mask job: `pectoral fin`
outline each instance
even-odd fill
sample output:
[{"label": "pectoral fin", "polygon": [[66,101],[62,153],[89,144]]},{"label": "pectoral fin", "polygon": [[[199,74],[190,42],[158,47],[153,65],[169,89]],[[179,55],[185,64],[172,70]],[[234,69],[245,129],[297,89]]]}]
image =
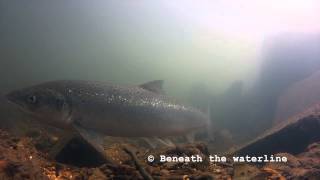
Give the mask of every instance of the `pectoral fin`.
[{"label": "pectoral fin", "polygon": [[99,153],[104,157],[106,161],[111,163],[113,162],[106,154],[103,147],[103,140],[102,136],[94,132],[90,131],[87,130],[83,128],[79,125],[75,125],[77,124],[73,125],[73,126],[76,131],[81,137],[82,138],[95,149]]},{"label": "pectoral fin", "polygon": [[61,134],[58,141],[57,142],[49,152],[48,154],[50,159],[55,159],[57,156],[66,145],[74,138],[75,138],[76,134],[77,133],[72,132],[68,132],[67,131],[63,132],[63,134]]}]

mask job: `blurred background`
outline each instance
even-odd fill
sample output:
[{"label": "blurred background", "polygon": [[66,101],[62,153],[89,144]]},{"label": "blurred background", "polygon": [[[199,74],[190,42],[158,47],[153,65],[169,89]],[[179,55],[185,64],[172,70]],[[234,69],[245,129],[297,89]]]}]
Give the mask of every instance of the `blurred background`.
[{"label": "blurred background", "polygon": [[[213,128],[222,132],[222,136],[227,136],[240,142],[249,139],[308,107],[320,101],[320,2],[316,0],[271,0],[265,1],[243,0],[203,0],[199,1],[183,0],[165,0],[161,1],[133,0],[118,1],[114,0],[103,1],[63,0],[50,1],[36,0],[23,1],[13,0],[0,0],[0,94],[4,94],[11,90],[50,80],[73,79],[103,81],[121,84],[139,84],[158,79],[164,80],[167,94],[202,109],[210,107]],[[7,119],[8,107],[0,108],[2,126],[6,126],[14,121]]]}]

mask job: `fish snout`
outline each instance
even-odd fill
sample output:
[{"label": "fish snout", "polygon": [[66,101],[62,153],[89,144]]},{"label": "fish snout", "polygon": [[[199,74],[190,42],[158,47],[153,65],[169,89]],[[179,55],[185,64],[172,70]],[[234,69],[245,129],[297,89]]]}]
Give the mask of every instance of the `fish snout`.
[{"label": "fish snout", "polygon": [[21,95],[20,95],[19,91],[14,91],[10,92],[4,95],[4,96],[8,103],[14,104],[20,106],[24,106],[23,102],[19,99],[21,99]]}]

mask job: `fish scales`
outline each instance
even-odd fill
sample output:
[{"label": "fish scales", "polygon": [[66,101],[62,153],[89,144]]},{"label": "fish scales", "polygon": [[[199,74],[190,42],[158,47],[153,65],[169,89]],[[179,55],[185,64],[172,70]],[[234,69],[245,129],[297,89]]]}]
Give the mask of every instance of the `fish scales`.
[{"label": "fish scales", "polygon": [[[91,81],[72,81],[65,80],[61,81],[55,81],[43,83],[35,86],[13,92],[9,95],[8,99],[14,101],[26,101],[22,99],[47,90],[44,94],[50,94],[52,101],[59,99],[63,99],[66,107],[63,111],[57,111],[56,109],[48,108],[43,112],[31,112],[39,115],[43,117],[65,117],[56,124],[63,124],[67,127],[68,125],[77,124],[86,129],[107,135],[114,136],[137,137],[166,136],[179,135],[203,127],[207,124],[208,118],[201,112],[191,107],[181,104],[165,95],[154,91],[154,89],[148,87],[149,83],[143,86],[123,86],[106,83]],[[50,98],[46,96],[47,101],[51,103]],[[19,102],[16,104],[24,104],[24,102]],[[63,115],[56,115],[61,112]],[[52,111],[56,114],[51,115]],[[49,121],[57,121],[53,119]],[[45,104],[43,106],[50,106]],[[28,105],[23,106],[28,107]]]}]

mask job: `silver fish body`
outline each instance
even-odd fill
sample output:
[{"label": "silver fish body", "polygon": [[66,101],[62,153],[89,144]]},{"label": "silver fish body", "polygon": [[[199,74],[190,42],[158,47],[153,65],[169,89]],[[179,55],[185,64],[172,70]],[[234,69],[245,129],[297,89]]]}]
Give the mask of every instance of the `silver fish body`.
[{"label": "silver fish body", "polygon": [[66,129],[74,125],[80,126],[87,130],[111,136],[128,137],[152,137],[181,135],[206,126],[208,122],[208,117],[197,109],[178,103],[165,95],[157,91],[159,87],[153,87],[160,83],[156,81],[138,86],[123,86],[91,81],[72,81],[64,80],[62,81],[56,81],[48,82],[12,92],[7,95],[8,100],[19,105],[23,110],[32,114],[45,123]]}]

